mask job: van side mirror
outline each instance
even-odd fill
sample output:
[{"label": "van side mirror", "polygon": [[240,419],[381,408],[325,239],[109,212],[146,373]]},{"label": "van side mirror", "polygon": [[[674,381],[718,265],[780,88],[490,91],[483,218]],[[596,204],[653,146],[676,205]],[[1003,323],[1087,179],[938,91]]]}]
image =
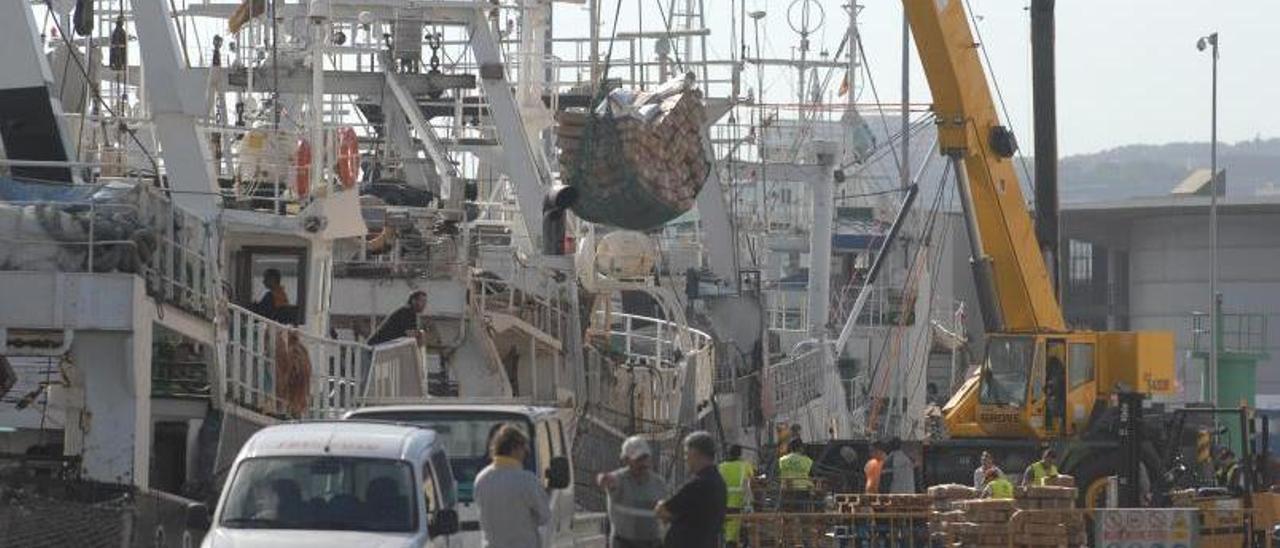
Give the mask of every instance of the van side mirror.
[{"label": "van side mirror", "polygon": [[546,473],[549,488],[558,490],[569,487],[571,479],[571,473],[570,464],[568,458],[563,456],[558,456],[551,459],[548,469]]},{"label": "van side mirror", "polygon": [[459,517],[455,509],[443,509],[435,512],[428,522],[429,536],[433,538],[438,536],[451,535],[457,533],[460,528]]},{"label": "van side mirror", "polygon": [[186,510],[186,529],[197,531],[207,531],[211,526],[211,514],[209,509],[205,503],[194,502],[187,505]]}]

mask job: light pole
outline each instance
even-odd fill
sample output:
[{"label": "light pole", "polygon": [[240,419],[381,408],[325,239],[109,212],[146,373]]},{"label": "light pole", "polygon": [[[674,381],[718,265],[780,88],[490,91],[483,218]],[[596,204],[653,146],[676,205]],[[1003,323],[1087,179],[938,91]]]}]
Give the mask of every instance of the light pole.
[{"label": "light pole", "polygon": [[1218,181],[1217,158],[1217,79],[1219,54],[1218,45],[1218,32],[1197,39],[1197,47],[1198,51],[1204,51],[1207,47],[1211,47],[1212,61],[1211,135],[1210,202],[1209,212],[1210,222],[1210,246],[1211,250],[1210,273],[1210,341],[1209,370],[1206,376],[1206,387],[1208,391],[1208,401],[1216,406],[1218,402],[1218,354],[1219,304],[1220,298],[1218,290],[1218,236],[1217,209]]}]

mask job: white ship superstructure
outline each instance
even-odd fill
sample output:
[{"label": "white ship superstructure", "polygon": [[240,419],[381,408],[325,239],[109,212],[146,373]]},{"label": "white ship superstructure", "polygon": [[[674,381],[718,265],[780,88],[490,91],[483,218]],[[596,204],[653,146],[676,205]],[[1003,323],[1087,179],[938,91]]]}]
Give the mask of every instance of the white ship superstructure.
[{"label": "white ship superstructure", "polygon": [[[656,286],[651,272],[615,282],[590,266],[582,278],[572,254],[544,254],[544,201],[557,179],[543,135],[560,100],[590,103],[583,79],[568,84],[546,76],[549,3],[533,2],[499,6],[468,2],[275,2],[258,14],[249,2],[91,2],[91,13],[5,4],[1,91],[38,106],[25,112],[6,111],[1,210],[6,222],[0,313],[4,360],[17,382],[6,390],[4,450],[18,466],[6,468],[18,482],[48,473],[91,489],[87,498],[63,500],[64,509],[128,492],[164,511],[130,509],[134,525],[125,542],[158,535],[163,545],[183,542],[185,500],[214,496],[239,445],[257,428],[283,420],[336,417],[363,405],[432,401],[533,403],[577,410],[579,441],[588,479],[638,421],[660,439],[672,466],[680,434],[709,413],[715,353],[709,335],[689,327],[672,289]],[[366,336],[416,289],[430,295],[420,322],[427,334],[370,346]],[[623,311],[621,290],[657,295],[661,318]],[[88,522],[71,543],[112,537],[110,526]],[[582,240],[592,228],[572,225],[568,237]]]},{"label": "white ship superstructure", "polygon": [[[774,427],[800,423],[810,438],[923,434],[924,384],[940,312],[928,281],[946,198],[936,189],[929,119],[909,104],[897,109],[868,99],[860,68],[856,12],[826,14],[827,25],[848,24],[834,55],[810,41],[821,24],[810,0],[793,3],[800,48],[790,59],[748,45],[764,15],[736,5],[729,30],[715,18],[725,10],[689,0],[619,16],[608,3],[337,0],[302,2],[117,0],[0,8],[0,117],[5,122],[1,165],[0,354],[16,378],[0,409],[4,453],[26,455],[14,470],[40,469],[108,493],[131,491],[175,512],[145,515],[134,529],[181,531],[184,503],[214,496],[239,445],[261,426],[284,420],[338,417],[360,406],[452,401],[533,404],[569,410],[580,508],[604,509],[590,477],[614,466],[621,439],[638,432],[655,441],[663,474],[678,480],[680,437],[697,428],[757,450],[771,443]],[[684,75],[702,99],[704,153],[709,169],[691,210],[646,234],[564,216],[571,203],[554,127],[560,114],[591,112],[610,89],[653,90]],[[428,294],[419,336],[367,344],[376,328],[420,289]],[[761,91],[765,74],[797,78],[798,100]],[[900,211],[913,183],[916,211]],[[867,272],[879,260],[884,268],[873,284]]]}]

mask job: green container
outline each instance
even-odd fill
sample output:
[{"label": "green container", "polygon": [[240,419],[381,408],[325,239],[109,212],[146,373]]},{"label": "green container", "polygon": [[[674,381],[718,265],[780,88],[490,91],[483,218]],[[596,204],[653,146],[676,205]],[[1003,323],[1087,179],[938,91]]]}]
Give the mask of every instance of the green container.
[{"label": "green container", "polygon": [[[1237,408],[1243,404],[1254,410],[1256,391],[1256,371],[1259,357],[1255,355],[1229,352],[1220,352],[1218,358],[1217,406],[1223,408]],[[1226,431],[1225,437],[1220,439],[1218,445],[1229,445],[1237,456],[1243,455],[1241,443],[1242,438],[1241,425],[1238,420],[1219,417]],[[1212,401],[1207,391],[1208,358],[1207,353],[1202,356],[1202,394],[1205,401]]]}]

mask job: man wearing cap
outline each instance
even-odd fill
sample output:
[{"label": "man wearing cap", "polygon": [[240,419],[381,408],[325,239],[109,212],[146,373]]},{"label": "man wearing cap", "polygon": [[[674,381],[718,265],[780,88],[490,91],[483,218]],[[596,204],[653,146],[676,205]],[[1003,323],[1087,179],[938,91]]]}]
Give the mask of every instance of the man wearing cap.
[{"label": "man wearing cap", "polygon": [[614,471],[600,474],[596,477],[597,483],[608,492],[608,512],[612,530],[612,547],[617,548],[656,548],[660,546],[662,537],[654,507],[666,494],[665,486],[660,478],[651,471],[651,449],[647,441],[638,436],[632,436],[623,441],[621,456],[625,466]]},{"label": "man wearing cap", "polygon": [[427,302],[427,293],[423,290],[417,290],[410,295],[405,305],[396,310],[383,321],[367,342],[371,347],[404,337],[411,337],[420,335],[419,318],[425,310]]}]

